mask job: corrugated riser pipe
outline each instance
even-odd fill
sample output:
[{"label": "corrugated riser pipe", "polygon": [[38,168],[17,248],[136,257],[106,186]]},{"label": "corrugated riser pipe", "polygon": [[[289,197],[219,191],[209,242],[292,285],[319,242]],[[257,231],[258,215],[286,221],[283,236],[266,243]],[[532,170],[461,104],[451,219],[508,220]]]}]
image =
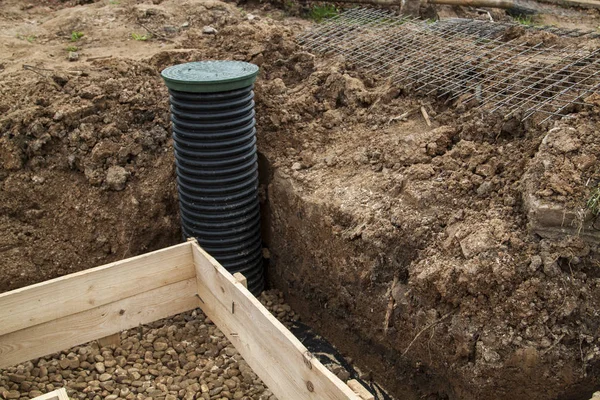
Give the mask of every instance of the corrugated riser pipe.
[{"label": "corrugated riser pipe", "polygon": [[247,278],[249,291],[258,296],[264,287],[264,281],[258,193],[258,174],[253,84],[259,68],[251,63],[228,61],[203,61],[172,66],[162,71],[162,76],[169,89],[179,197],[183,236],[196,238],[201,246],[223,265],[230,273],[241,272]]}]

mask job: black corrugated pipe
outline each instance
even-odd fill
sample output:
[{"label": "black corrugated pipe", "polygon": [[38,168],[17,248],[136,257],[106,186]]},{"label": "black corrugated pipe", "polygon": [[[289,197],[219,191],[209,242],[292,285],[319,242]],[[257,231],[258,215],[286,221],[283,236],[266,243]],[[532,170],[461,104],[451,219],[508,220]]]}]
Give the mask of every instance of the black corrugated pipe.
[{"label": "black corrugated pipe", "polygon": [[228,61],[206,61],[182,64],[170,67],[162,71],[162,75],[169,90],[181,218],[184,238],[194,237],[205,250],[214,257],[231,273],[240,272],[247,278],[249,291],[258,296],[264,287],[264,281],[258,193],[258,175],[253,84],[259,68],[251,63]]}]

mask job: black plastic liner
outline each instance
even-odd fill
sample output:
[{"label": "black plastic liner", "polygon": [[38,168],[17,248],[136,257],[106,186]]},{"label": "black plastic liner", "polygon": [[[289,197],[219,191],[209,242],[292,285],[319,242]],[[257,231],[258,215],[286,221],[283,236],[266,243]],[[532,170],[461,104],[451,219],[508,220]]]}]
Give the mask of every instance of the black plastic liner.
[{"label": "black plastic liner", "polygon": [[171,111],[181,217],[184,238],[194,237],[204,249],[222,264],[230,273],[241,272],[247,277],[249,290],[256,296],[264,289],[264,278],[258,194],[258,174],[253,85],[245,88],[226,92],[212,93],[189,93],[170,90]]}]

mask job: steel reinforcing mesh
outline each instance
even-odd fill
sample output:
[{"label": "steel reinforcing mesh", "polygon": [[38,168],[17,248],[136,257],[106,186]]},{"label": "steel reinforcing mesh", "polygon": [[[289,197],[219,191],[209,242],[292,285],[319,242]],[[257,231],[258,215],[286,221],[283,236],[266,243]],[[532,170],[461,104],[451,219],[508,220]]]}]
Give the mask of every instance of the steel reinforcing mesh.
[{"label": "steel reinforcing mesh", "polygon": [[[316,25],[298,37],[298,42],[310,52],[343,55],[348,62],[366,73],[389,79],[396,84],[416,93],[474,104],[485,112],[500,112],[507,117],[514,116],[524,120],[536,115],[536,121],[541,123],[553,117],[566,115],[585,104],[585,99],[600,88],[600,48],[581,46],[581,38],[598,38],[598,33],[569,29],[546,27],[525,27],[513,24],[463,19],[451,19],[433,22],[400,16],[390,11],[368,8],[355,8],[344,12],[322,24]],[[529,42],[519,34],[515,34],[518,30],[534,33],[538,31],[556,35],[560,40],[540,40]]]}]

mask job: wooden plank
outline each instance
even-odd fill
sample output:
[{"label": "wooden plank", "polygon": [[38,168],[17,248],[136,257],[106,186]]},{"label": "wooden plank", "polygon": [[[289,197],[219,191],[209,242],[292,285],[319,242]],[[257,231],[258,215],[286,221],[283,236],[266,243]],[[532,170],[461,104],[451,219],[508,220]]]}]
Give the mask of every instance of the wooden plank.
[{"label": "wooden plank", "polygon": [[195,277],[195,271],[193,266],[190,243],[182,244],[62,277],[8,292],[0,294],[0,315],[2,319],[0,326],[0,335],[15,331],[111,303],[117,300],[139,294],[163,286]]},{"label": "wooden plank", "polygon": [[197,243],[192,242],[194,262],[196,266],[198,294],[200,298],[200,306],[206,314],[230,340],[253,370],[279,399],[292,400],[360,400],[360,397],[309,353],[305,346],[274,317],[264,307],[253,295],[215,260],[200,248]]},{"label": "wooden plank", "polygon": [[563,7],[579,7],[589,9],[600,9],[600,2],[593,0],[538,0],[539,2],[559,5]]},{"label": "wooden plank", "polygon": [[[111,303],[82,312],[74,314],[21,330],[0,336],[0,369],[32,359],[60,351],[109,335],[198,307],[199,300],[196,296],[196,279],[192,278],[145,292]],[[97,287],[94,292],[104,290]]]},{"label": "wooden plank", "polygon": [[69,400],[68,394],[64,388],[60,388],[60,389],[55,390],[34,398],[33,400]]},{"label": "wooden plank", "polygon": [[354,379],[347,381],[347,385],[363,400],[375,400],[375,399],[374,395],[369,392],[361,383]]}]

